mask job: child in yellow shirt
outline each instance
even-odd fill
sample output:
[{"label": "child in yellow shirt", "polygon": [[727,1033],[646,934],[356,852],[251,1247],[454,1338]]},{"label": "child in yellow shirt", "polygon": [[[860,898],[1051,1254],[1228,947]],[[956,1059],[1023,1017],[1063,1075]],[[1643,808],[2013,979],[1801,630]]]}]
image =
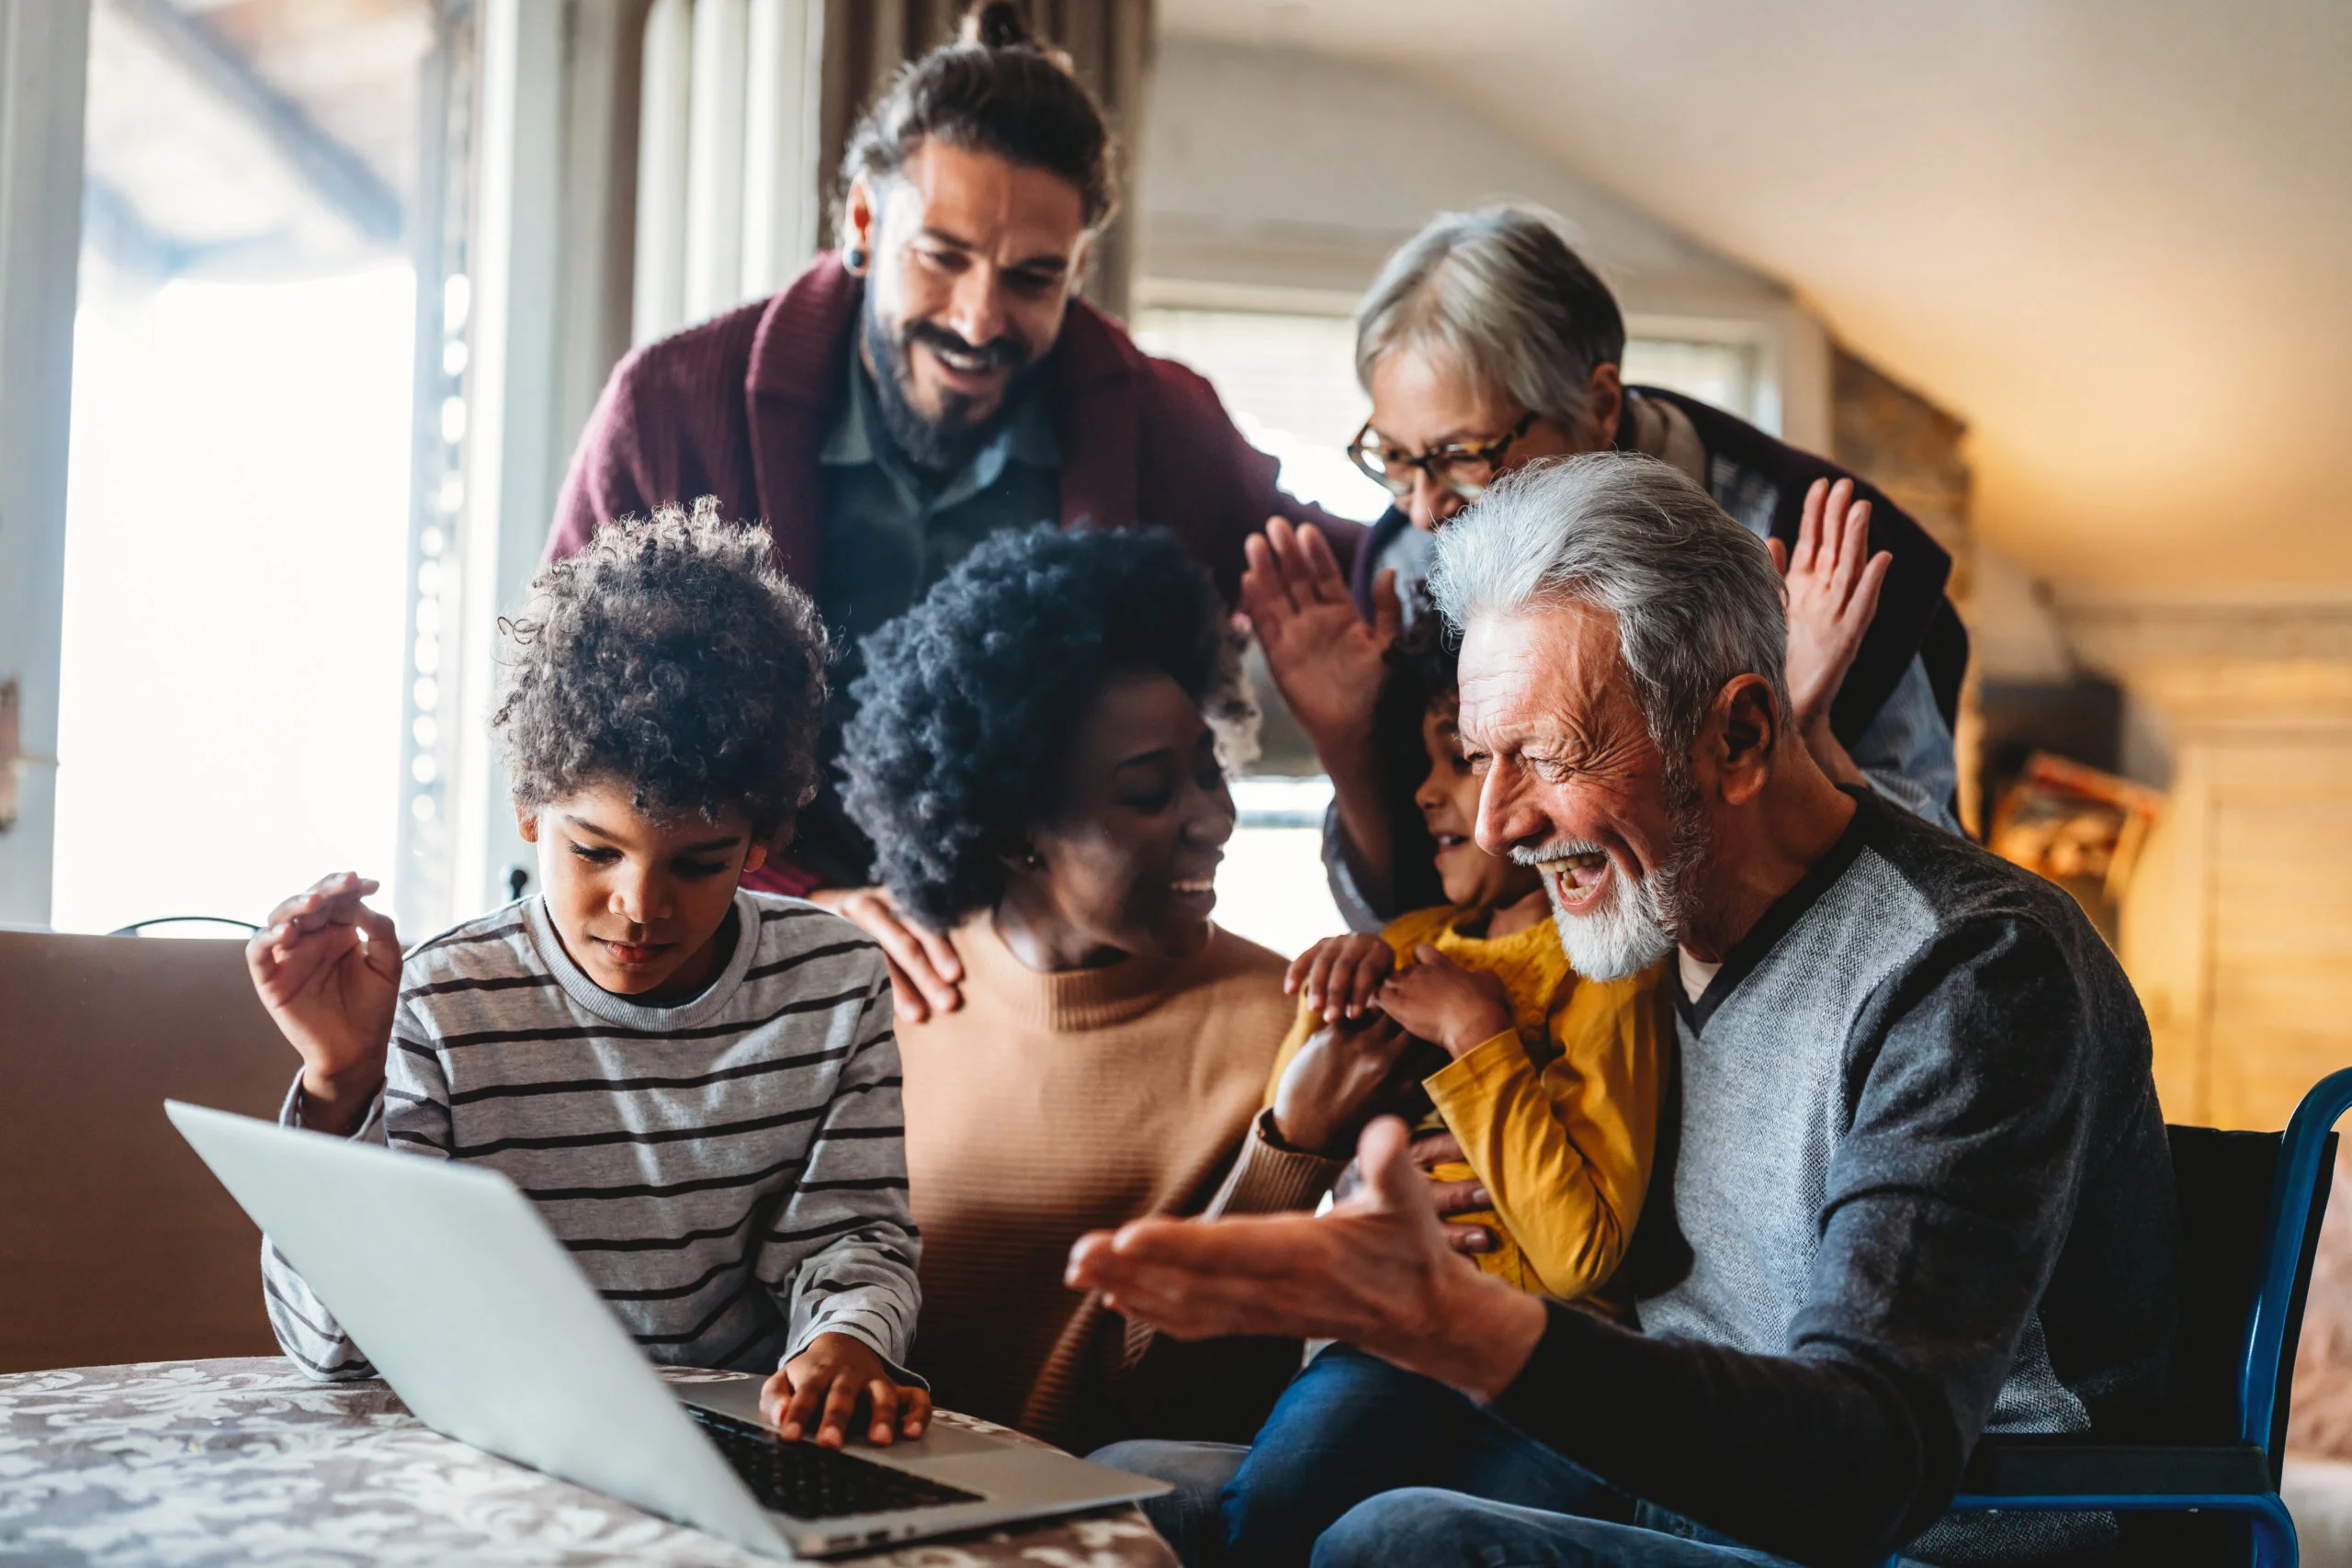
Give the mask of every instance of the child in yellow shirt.
[{"label": "child in yellow shirt", "polygon": [[1357,933],[1320,941],[1294,961],[1287,985],[1301,995],[1300,1010],[1274,1064],[1269,1091],[1317,1031],[1376,1028],[1383,1019],[1444,1052],[1450,1061],[1420,1081],[1430,1105],[1418,1130],[1451,1132],[1464,1157],[1432,1168],[1433,1180],[1478,1179],[1494,1209],[1457,1218],[1486,1225],[1498,1239],[1478,1266],[1520,1288],[1565,1301],[1587,1297],[1606,1283],[1623,1258],[1648,1185],[1669,1028],[1662,965],[1620,982],[1591,982],[1569,969],[1538,870],[1487,854],[1472,839],[1480,784],[1459,749],[1452,656],[1430,632],[1437,617],[1425,615],[1392,658],[1392,679],[1422,693],[1421,739],[1430,764],[1414,799],[1437,846],[1436,866],[1448,903],[1402,915],[1377,936]]},{"label": "child in yellow shirt", "polygon": [[[1623,1260],[1648,1187],[1669,1037],[1665,965],[1616,983],[1584,980],[1568,967],[1538,871],[1487,854],[1472,839],[1480,788],[1459,747],[1453,660],[1430,613],[1392,652],[1387,710],[1417,695],[1429,770],[1414,798],[1432,838],[1446,904],[1405,914],[1380,934],[1327,938],[1295,960],[1287,984],[1301,995],[1300,1010],[1274,1064],[1269,1099],[1295,1055],[1319,1035],[1318,1049],[1395,1051],[1398,1030],[1447,1058],[1421,1079],[1425,1129],[1451,1132],[1463,1157],[1434,1166],[1433,1180],[1477,1179],[1493,1209],[1457,1218],[1487,1225],[1498,1240],[1477,1266],[1521,1288],[1565,1301],[1592,1298]],[[1587,1479],[1544,1450],[1487,1454],[1464,1442],[1476,1409],[1464,1395],[1342,1345],[1319,1354],[1289,1385],[1220,1501],[1228,1567],[1304,1562],[1316,1536],[1354,1504],[1396,1486],[1435,1485],[1509,1502],[1561,1506]]]}]

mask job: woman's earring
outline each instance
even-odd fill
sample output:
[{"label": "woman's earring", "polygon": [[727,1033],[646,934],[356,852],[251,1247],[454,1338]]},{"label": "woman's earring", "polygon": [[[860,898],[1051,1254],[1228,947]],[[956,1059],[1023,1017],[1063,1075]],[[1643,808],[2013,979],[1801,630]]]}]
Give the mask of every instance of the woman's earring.
[{"label": "woman's earring", "polygon": [[844,268],[853,274],[862,275],[867,265],[867,253],[862,246],[853,245],[846,250],[843,255]]},{"label": "woman's earring", "polygon": [[1045,862],[1042,856],[1032,848],[1024,855],[1022,863],[1025,869],[1035,871],[1044,869]]}]

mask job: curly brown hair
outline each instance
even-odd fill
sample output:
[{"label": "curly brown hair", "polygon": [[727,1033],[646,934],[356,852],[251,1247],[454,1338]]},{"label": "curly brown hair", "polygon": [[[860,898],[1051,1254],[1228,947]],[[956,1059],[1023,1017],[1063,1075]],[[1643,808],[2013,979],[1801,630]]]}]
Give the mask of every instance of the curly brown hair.
[{"label": "curly brown hair", "polygon": [[811,599],[778,573],[765,528],[723,521],[715,498],[704,497],[689,512],[675,505],[605,525],[581,554],[546,565],[533,582],[533,604],[524,616],[503,621],[504,686],[492,726],[500,736],[515,802],[538,807],[603,779],[628,783],[637,808],[662,815],[697,811],[707,820],[737,808],[760,838],[781,845],[815,787],[830,647]]}]

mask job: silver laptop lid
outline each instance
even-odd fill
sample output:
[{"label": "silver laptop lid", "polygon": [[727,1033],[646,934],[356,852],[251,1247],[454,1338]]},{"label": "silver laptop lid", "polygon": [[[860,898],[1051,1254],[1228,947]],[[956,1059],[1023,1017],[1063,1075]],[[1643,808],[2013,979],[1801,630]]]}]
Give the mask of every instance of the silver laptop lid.
[{"label": "silver laptop lid", "polygon": [[767,1555],[789,1553],[775,1523],[694,1424],[525,1197],[499,1172],[301,1132],[172,1100],[165,1103],[171,1121],[324,1302],[415,1416],[457,1439],[692,1525]]}]

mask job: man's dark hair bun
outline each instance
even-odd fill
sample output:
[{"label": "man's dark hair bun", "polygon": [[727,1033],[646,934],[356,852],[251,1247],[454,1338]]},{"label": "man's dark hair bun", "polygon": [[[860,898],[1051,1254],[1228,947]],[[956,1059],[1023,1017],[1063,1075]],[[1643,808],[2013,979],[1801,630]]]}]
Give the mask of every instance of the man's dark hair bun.
[{"label": "man's dark hair bun", "polygon": [[956,39],[902,65],[854,130],[839,170],[843,192],[860,178],[877,181],[894,175],[931,139],[1050,173],[1079,188],[1085,224],[1093,229],[1108,221],[1115,207],[1115,148],[1102,107],[1077,77],[1068,56],[1030,28],[1021,6],[1010,0],[986,0],[965,12]]},{"label": "man's dark hair bun", "polygon": [[959,40],[991,49],[1036,48],[1035,41],[1023,17],[1019,6],[1012,0],[984,0],[967,12],[959,32]]}]

